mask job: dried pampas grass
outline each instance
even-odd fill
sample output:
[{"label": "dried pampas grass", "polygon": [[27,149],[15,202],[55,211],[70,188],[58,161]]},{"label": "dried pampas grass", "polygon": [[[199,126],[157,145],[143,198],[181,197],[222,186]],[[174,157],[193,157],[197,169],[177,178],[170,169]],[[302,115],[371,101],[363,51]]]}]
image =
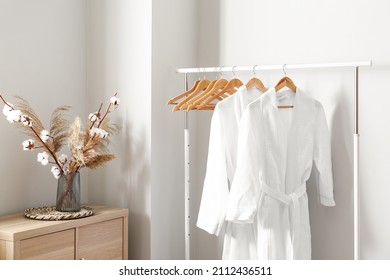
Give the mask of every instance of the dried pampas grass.
[{"label": "dried pampas grass", "polygon": [[[108,138],[102,138],[97,135],[90,136],[90,122],[86,127],[85,133],[83,130],[80,118],[77,117],[71,125],[68,137],[70,151],[72,155],[71,162],[69,166],[69,173],[75,172],[81,168],[84,167],[95,169],[114,159],[115,155],[107,153],[108,149],[108,145],[110,142]],[[103,129],[111,135],[118,131],[118,126],[110,122],[108,118],[106,118],[100,123],[100,128]]]},{"label": "dried pampas grass", "polygon": [[[48,147],[50,148],[51,152],[56,153],[61,149],[67,140],[70,121],[66,118],[64,114],[68,112],[72,108],[69,106],[63,106],[56,108],[52,114],[50,122],[50,128],[49,132],[52,140],[47,143]],[[38,116],[32,108],[28,101],[23,98],[19,96],[14,96],[17,100],[15,107],[22,112],[23,115],[29,116],[32,120],[32,125],[33,131],[29,126],[25,126],[21,124],[19,125],[27,135],[39,142],[41,142],[40,137],[36,134],[45,129],[43,125]]]},{"label": "dried pampas grass", "polygon": [[[72,107],[66,106],[61,106],[55,109],[51,116],[49,130],[46,130],[38,116],[32,108],[27,100],[19,96],[16,96],[17,103],[15,107],[6,101],[0,93],[0,98],[4,104],[3,113],[11,123],[18,123],[20,127],[31,139],[23,141],[28,143],[28,150],[30,150],[42,148],[47,154],[42,153],[38,154],[47,158],[46,161],[39,160],[43,165],[48,164],[48,157],[52,157],[51,163],[56,165],[51,171],[57,180],[61,174],[70,175],[84,167],[94,169],[114,159],[114,155],[108,153],[109,135],[113,135],[119,130],[118,126],[110,122],[107,116],[112,110],[113,105],[116,108],[119,104],[119,99],[115,95],[111,97],[110,102],[102,117],[101,111],[103,103],[101,104],[98,111],[90,114],[89,122],[84,130],[80,117],[76,117],[73,122],[69,121],[67,114]],[[69,159],[65,154],[57,158],[57,154],[67,143],[71,154]],[[33,142],[40,143],[37,145]]]},{"label": "dried pampas grass", "polygon": [[66,113],[72,108],[69,106],[61,106],[54,110],[51,117],[50,124],[50,131],[49,131],[53,141],[52,140],[53,152],[57,153],[65,144],[67,140],[69,131],[70,121],[65,117],[65,113]]},{"label": "dried pampas grass", "polygon": [[86,161],[86,167],[93,169],[95,169],[103,165],[109,161],[113,160],[116,157],[112,154],[96,154],[96,155],[88,159],[90,160]]},{"label": "dried pampas grass", "polygon": [[38,142],[41,142],[40,136],[33,132],[39,132],[45,129],[39,118],[35,112],[30,105],[28,101],[23,98],[19,96],[15,96],[16,102],[15,108],[16,108],[21,111],[23,115],[25,115],[29,116],[32,120],[32,125],[31,129],[29,126],[25,126],[19,122],[19,126],[25,134]]}]

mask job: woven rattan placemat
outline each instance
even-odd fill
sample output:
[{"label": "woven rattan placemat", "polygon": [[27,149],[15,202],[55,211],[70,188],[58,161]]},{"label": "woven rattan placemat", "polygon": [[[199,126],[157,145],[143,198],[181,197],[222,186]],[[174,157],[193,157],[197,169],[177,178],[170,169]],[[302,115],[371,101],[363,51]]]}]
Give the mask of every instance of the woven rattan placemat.
[{"label": "woven rattan placemat", "polygon": [[57,211],[55,206],[49,206],[51,207],[46,207],[30,208],[25,210],[24,215],[29,218],[31,219],[42,220],[51,220],[55,221],[60,220],[66,220],[82,218],[86,217],[91,216],[95,213],[95,209],[85,206],[81,206],[81,207],[80,211],[76,212],[63,212]]}]

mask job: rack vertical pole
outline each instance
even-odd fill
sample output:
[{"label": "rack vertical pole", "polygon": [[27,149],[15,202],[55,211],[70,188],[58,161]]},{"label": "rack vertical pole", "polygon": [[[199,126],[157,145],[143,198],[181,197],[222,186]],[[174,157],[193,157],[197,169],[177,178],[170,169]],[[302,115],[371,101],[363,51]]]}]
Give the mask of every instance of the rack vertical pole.
[{"label": "rack vertical pole", "polygon": [[359,105],[358,86],[359,78],[358,80],[359,72],[358,67],[355,67],[354,84],[355,84],[354,91],[354,103],[355,107],[354,118],[354,260],[360,260],[360,223],[359,219],[360,215],[360,209],[359,205],[360,201],[359,174]]},{"label": "rack vertical pole", "polygon": [[[189,132],[188,117],[188,113],[189,112],[185,111],[184,136],[185,144],[184,148],[185,162],[185,259],[190,261],[190,141]],[[189,90],[188,89],[188,79],[186,72],[184,78],[185,86],[185,91]]]}]

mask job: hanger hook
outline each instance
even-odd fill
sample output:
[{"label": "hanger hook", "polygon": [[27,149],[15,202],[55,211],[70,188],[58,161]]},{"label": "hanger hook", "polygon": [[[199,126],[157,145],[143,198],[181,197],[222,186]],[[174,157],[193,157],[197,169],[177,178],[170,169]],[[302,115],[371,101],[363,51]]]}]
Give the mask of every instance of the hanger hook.
[{"label": "hanger hook", "polygon": [[286,71],[286,64],[283,64],[283,71],[285,76],[287,76]]},{"label": "hanger hook", "polygon": [[232,68],[232,72],[234,75],[235,77],[236,75],[235,71],[234,73],[234,68],[237,66],[233,66]]},{"label": "hanger hook", "polygon": [[219,71],[222,78],[223,75],[222,70],[224,66],[221,66],[219,70],[221,71]]},{"label": "hanger hook", "polygon": [[256,74],[255,69],[257,65],[254,65],[253,68],[253,72],[255,76]]},{"label": "hanger hook", "polygon": [[204,80],[206,80],[206,67],[204,67],[203,70],[204,76]]},{"label": "hanger hook", "polygon": [[198,76],[198,80],[200,80],[200,68],[198,68],[197,71]]}]

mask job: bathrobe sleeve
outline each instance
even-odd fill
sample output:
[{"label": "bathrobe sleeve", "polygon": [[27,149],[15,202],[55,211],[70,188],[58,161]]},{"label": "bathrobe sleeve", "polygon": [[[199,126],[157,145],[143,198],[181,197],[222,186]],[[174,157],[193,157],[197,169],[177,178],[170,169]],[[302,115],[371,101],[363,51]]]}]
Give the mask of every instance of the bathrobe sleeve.
[{"label": "bathrobe sleeve", "polygon": [[335,202],[333,196],[333,176],[332,172],[331,151],[331,141],[324,110],[321,104],[317,102],[316,107],[316,114],[315,133],[314,140],[313,159],[319,173],[318,179],[318,183],[320,199],[321,204],[325,206],[335,206]]},{"label": "bathrobe sleeve", "polygon": [[200,207],[198,215],[197,226],[211,234],[217,235],[218,236],[225,221],[226,208],[229,192],[229,186],[226,165],[226,144],[222,126],[223,111],[217,105],[213,114],[211,122],[208,155],[206,173],[204,182]]},{"label": "bathrobe sleeve", "polygon": [[260,180],[261,146],[260,130],[261,126],[260,120],[260,116],[256,108],[259,105],[257,101],[249,105],[242,118],[240,124],[238,140],[237,161],[237,165],[230,192],[226,216],[226,220],[238,223],[252,223],[257,211],[257,207],[260,196]]}]

